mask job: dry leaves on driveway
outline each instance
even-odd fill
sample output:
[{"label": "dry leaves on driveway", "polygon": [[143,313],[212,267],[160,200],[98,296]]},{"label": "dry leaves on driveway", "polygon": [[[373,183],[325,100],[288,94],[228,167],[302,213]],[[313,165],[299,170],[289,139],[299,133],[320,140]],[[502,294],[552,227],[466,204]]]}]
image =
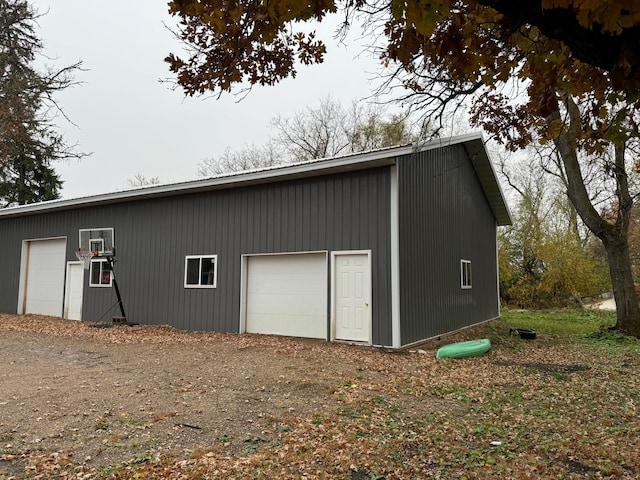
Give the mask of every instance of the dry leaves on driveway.
[{"label": "dry leaves on driveway", "polygon": [[636,350],[611,349],[573,340],[540,338],[532,343],[512,338],[499,323],[446,338],[447,342],[492,333],[494,348],[485,357],[457,360],[435,360],[435,349],[444,342],[426,344],[419,353],[391,353],[369,348],[318,341],[268,336],[181,332],[168,327],[134,327],[92,328],[85,324],[47,317],[0,315],[0,357],[2,388],[0,395],[0,478],[311,478],[624,478],[639,476],[640,427],[637,414],[640,361]]}]

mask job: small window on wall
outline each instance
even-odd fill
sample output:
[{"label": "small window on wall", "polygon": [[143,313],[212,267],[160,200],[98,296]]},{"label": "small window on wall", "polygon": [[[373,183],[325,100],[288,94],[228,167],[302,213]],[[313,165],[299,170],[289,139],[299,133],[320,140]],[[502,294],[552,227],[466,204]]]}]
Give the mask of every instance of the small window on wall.
[{"label": "small window on wall", "polygon": [[217,280],[217,255],[192,255],[186,256],[185,263],[185,288],[216,288]]},{"label": "small window on wall", "polygon": [[89,287],[112,287],[112,273],[109,267],[109,262],[105,259],[92,259],[90,266]]},{"label": "small window on wall", "polygon": [[467,260],[461,260],[461,289],[468,289],[472,288],[472,276],[471,261]]}]

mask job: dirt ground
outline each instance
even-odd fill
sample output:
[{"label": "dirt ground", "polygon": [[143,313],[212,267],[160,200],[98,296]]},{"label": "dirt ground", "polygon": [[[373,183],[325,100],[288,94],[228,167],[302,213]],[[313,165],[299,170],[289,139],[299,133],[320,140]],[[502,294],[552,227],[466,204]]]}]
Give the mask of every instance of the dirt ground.
[{"label": "dirt ground", "polygon": [[188,457],[194,450],[218,444],[230,455],[251,449],[254,441],[268,441],[273,432],[286,427],[290,416],[304,416],[333,408],[335,401],[331,394],[337,383],[370,376],[373,383],[384,383],[385,372],[362,366],[373,356],[382,354],[374,349],[309,340],[249,335],[234,335],[180,332],[167,327],[127,327],[93,328],[89,324],[39,316],[0,315],[0,478],[20,478],[31,469],[41,471],[37,464],[62,455],[75,463],[87,464],[87,469],[165,454]]}]

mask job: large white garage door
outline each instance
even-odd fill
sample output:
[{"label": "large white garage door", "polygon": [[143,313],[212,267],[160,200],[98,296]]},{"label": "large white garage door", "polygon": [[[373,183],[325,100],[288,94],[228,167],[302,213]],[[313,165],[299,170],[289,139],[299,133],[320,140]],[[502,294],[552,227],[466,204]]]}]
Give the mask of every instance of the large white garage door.
[{"label": "large white garage door", "polygon": [[327,339],[327,300],[328,296],[327,277],[327,260],[325,252],[324,253],[298,254],[254,256],[248,258],[247,265],[246,316],[246,331],[250,333],[271,334],[323,339]]},{"label": "large white garage door", "polygon": [[27,249],[25,295],[24,313],[30,313],[57,316],[62,315],[66,257],[66,238],[58,239],[30,241]]}]

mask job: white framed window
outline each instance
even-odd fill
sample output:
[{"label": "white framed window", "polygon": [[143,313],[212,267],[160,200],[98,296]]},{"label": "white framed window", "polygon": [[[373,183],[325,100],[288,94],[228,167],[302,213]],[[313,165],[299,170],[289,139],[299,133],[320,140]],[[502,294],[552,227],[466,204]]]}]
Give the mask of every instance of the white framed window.
[{"label": "white framed window", "polygon": [[217,284],[217,255],[187,255],[185,258],[185,273],[184,288],[216,288]]},{"label": "white framed window", "polygon": [[471,261],[469,260],[461,259],[460,265],[461,267],[461,289],[472,289],[472,274]]},{"label": "white framed window", "polygon": [[101,258],[92,259],[90,264],[89,287],[111,287],[113,280],[112,273],[107,259]]}]

